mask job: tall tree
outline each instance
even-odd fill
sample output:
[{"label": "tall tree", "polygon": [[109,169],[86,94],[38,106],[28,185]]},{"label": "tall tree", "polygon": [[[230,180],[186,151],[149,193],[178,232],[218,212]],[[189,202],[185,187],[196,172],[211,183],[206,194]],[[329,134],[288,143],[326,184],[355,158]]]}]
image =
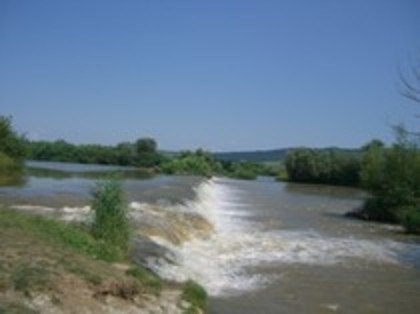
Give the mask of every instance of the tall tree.
[{"label": "tall tree", "polygon": [[155,140],[151,138],[141,138],[136,141],[135,145],[136,157],[136,164],[141,167],[151,167],[158,166],[161,160],[160,155],[157,150],[157,144]]}]

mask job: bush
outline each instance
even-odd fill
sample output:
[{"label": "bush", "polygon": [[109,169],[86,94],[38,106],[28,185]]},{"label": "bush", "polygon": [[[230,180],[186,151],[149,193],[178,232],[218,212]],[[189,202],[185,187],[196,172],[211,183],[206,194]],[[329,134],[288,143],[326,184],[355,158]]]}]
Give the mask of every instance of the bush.
[{"label": "bush", "polygon": [[420,233],[420,204],[417,204],[417,206],[406,207],[402,214],[401,221],[407,232],[412,233]]},{"label": "bush", "polygon": [[7,185],[17,183],[22,177],[23,164],[26,153],[26,144],[25,139],[13,130],[11,118],[0,116],[0,185]]},{"label": "bush", "polygon": [[203,176],[210,177],[215,173],[220,172],[220,163],[209,153],[199,149],[194,152],[187,151],[182,153],[177,157],[167,161],[162,165],[162,171],[167,174],[179,174],[186,175],[184,174],[193,175]]},{"label": "bush", "polygon": [[382,197],[374,196],[367,199],[364,205],[362,210],[361,215],[367,219],[382,222],[397,222],[398,220],[397,210],[385,199]]},{"label": "bush", "polygon": [[350,186],[357,186],[359,182],[360,161],[358,157],[355,153],[335,151],[336,150],[319,150],[302,148],[291,151],[287,155],[285,165],[288,179],[293,182],[313,183]]},{"label": "bush", "polygon": [[98,184],[93,192],[93,197],[92,208],[95,212],[95,218],[93,226],[93,233],[95,237],[119,249],[122,253],[127,254],[129,237],[129,226],[126,214],[127,208],[123,199],[123,193],[120,183],[114,180],[110,180]]},{"label": "bush", "polygon": [[50,284],[49,280],[50,274],[48,271],[43,268],[23,264],[18,266],[16,270],[11,274],[13,283],[13,287],[15,290],[23,292],[25,295],[30,296],[30,291],[37,290],[46,290],[49,288]]},{"label": "bush", "polygon": [[0,116],[0,151],[2,152],[13,160],[18,163],[22,163],[26,156],[26,143],[24,138],[15,132],[12,126],[12,119],[9,117]]},{"label": "bush", "polygon": [[207,297],[208,299],[207,293],[204,288],[195,282],[191,280],[190,280],[185,283],[185,285],[183,291],[182,298],[191,304],[192,306],[189,312],[186,313],[199,313],[198,309],[204,310],[206,308],[207,304]]},{"label": "bush", "polygon": [[161,291],[162,287],[162,280],[156,275],[142,266],[138,265],[136,266],[131,268],[126,271],[126,274],[131,276],[135,278],[141,282],[143,286],[144,286],[154,293],[157,294]]},{"label": "bush", "polygon": [[372,196],[366,203],[361,213],[369,219],[400,223],[404,225],[409,232],[420,232],[420,209],[420,153],[418,143],[416,138],[411,138],[408,133],[401,127],[396,129],[397,141],[391,148],[385,148],[379,145],[371,145],[365,150],[362,163],[361,177],[363,186],[368,189]]}]

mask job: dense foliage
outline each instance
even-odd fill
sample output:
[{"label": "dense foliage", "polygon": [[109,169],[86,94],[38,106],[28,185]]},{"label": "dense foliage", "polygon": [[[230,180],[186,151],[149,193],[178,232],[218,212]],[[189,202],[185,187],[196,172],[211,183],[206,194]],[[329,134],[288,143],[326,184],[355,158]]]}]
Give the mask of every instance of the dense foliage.
[{"label": "dense foliage", "polygon": [[163,172],[167,174],[189,174],[206,176],[210,176],[221,171],[221,163],[215,159],[213,155],[207,152],[200,149],[194,152],[186,151],[181,153],[177,156],[165,162],[162,167]]},{"label": "dense foliage", "polygon": [[368,199],[365,206],[359,214],[366,218],[383,221],[398,222],[402,223],[409,232],[420,232],[420,160],[419,139],[415,137],[410,137],[408,133],[402,128],[397,128],[397,141],[391,148],[387,148],[377,143],[373,143],[366,148],[362,162],[361,185],[372,193],[372,197]]},{"label": "dense foliage", "polygon": [[333,150],[327,151],[323,151],[305,148],[301,148],[289,152],[286,159],[285,164],[289,180],[295,182],[318,183],[322,184],[343,185],[353,186],[358,185],[359,181],[360,162],[359,158],[356,154],[352,154],[337,152]]},{"label": "dense foliage", "polygon": [[251,180],[255,179],[259,176],[276,176],[278,171],[273,166],[261,163],[252,162],[246,161],[221,161],[222,169],[224,175],[227,176],[240,179]]},{"label": "dense foliage", "polygon": [[260,175],[277,175],[271,169],[270,167],[260,163],[241,161],[231,161],[219,160],[211,153],[199,149],[194,152],[188,151],[183,152],[176,156],[163,162],[162,167],[163,172],[169,174],[189,174],[206,176],[219,175],[227,176],[229,177],[248,180],[253,179]]},{"label": "dense foliage", "polygon": [[169,156],[159,152],[157,142],[151,138],[140,138],[135,143],[123,142],[115,146],[106,146],[90,144],[78,145],[72,144],[62,140],[58,140],[53,142],[45,141],[33,141],[28,143],[29,149],[29,159],[45,161],[52,161],[73,162],[91,164],[100,164],[132,166],[150,169],[168,174],[197,175],[205,176],[222,175],[243,179],[254,179],[259,175],[277,175],[270,169],[273,168],[259,163],[245,161],[229,161],[216,159],[215,155],[201,149],[194,151],[186,151]]},{"label": "dense foliage", "polygon": [[0,116],[0,175],[1,179],[3,179],[20,173],[23,167],[23,163],[26,155],[25,139],[19,135],[13,130],[11,118],[2,116]]},{"label": "dense foliage", "polygon": [[396,143],[391,147],[386,147],[380,140],[374,140],[362,147],[359,154],[345,154],[332,151],[322,151],[303,148],[289,152],[285,164],[289,181],[338,185],[360,186],[370,192],[370,196],[362,209],[354,214],[364,219],[401,223],[411,232],[420,232],[420,161],[419,138],[411,136],[402,128],[398,126]]},{"label": "dense foliage", "polygon": [[135,143],[124,142],[114,146],[106,146],[94,144],[75,145],[62,140],[58,140],[53,142],[45,141],[34,141],[29,143],[29,158],[34,160],[72,162],[94,164],[106,164],[145,167],[154,167],[159,165],[162,159],[158,151],[156,142],[152,139],[147,138],[137,139]]}]

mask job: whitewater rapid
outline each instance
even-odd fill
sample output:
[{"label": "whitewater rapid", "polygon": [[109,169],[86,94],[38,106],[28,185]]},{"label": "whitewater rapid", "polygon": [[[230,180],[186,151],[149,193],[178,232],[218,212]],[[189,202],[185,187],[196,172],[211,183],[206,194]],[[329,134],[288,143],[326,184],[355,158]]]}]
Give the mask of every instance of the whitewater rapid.
[{"label": "whitewater rapid", "polygon": [[389,240],[370,240],[353,237],[334,237],[322,235],[314,230],[274,230],[266,231],[249,218],[258,213],[259,208],[252,208],[243,202],[243,192],[231,185],[229,179],[216,178],[202,182],[196,189],[196,198],[179,207],[178,211],[193,212],[202,216],[213,225],[211,233],[191,238],[187,241],[176,244],[157,235],[151,237],[153,241],[166,248],[173,253],[171,260],[151,258],[147,265],[165,278],[177,281],[192,279],[200,283],[214,296],[225,296],[239,294],[252,290],[261,288],[277,278],[256,272],[255,267],[277,264],[297,264],[330,265],[338,263],[344,264],[352,259],[360,259],[369,263],[387,263],[396,264],[400,263],[399,257],[402,252],[410,251],[414,255],[420,255],[420,246]]}]

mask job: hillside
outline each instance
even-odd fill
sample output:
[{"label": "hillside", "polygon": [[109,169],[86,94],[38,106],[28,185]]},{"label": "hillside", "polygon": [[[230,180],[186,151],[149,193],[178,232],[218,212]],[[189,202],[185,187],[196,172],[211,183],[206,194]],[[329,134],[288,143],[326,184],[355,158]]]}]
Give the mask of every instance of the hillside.
[{"label": "hillside", "polygon": [[[295,147],[293,148],[285,148],[269,150],[244,151],[232,152],[220,152],[214,153],[215,157],[222,160],[237,161],[265,162],[284,161],[287,155],[288,151],[299,148],[301,147]],[[324,148],[314,148],[321,151],[334,151],[339,153],[359,154],[359,149],[346,148],[330,147]]]}]

